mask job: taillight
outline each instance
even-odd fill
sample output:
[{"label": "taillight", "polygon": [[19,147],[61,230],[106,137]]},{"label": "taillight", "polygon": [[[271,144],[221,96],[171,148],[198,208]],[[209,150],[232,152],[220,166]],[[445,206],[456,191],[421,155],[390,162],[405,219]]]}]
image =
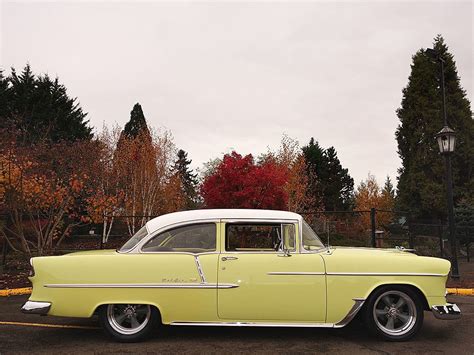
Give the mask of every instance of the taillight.
[{"label": "taillight", "polygon": [[30,266],[31,264],[30,270],[28,276],[31,277],[35,276],[35,273],[32,260],[34,258],[30,258]]}]

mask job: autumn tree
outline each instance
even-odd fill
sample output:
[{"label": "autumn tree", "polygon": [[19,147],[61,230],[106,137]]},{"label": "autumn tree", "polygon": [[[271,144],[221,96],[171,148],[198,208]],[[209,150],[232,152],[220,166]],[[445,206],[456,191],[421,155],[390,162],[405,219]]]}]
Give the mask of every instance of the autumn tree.
[{"label": "autumn tree", "polygon": [[313,171],[308,173],[307,165],[305,158],[297,141],[284,134],[282,137],[280,145],[277,151],[269,151],[259,158],[263,162],[274,162],[286,176],[285,189],[286,195],[288,196],[286,210],[297,212],[306,211],[316,211],[321,209],[321,201],[316,198],[311,192],[311,188],[316,188],[317,184],[317,179]]},{"label": "autumn tree", "polygon": [[[445,173],[444,160],[440,156],[434,135],[442,128],[443,122],[440,69],[438,63],[431,60],[424,49],[419,49],[412,58],[411,70],[407,85],[403,90],[402,106],[396,111],[400,122],[396,132],[398,151],[403,166],[399,169],[397,206],[401,210],[408,211],[415,217],[436,220],[446,218],[445,182],[443,180]],[[461,85],[454,58],[442,37],[438,35],[434,40],[433,46],[444,60],[445,76],[446,106],[448,125],[457,132],[457,145],[452,157],[455,205],[463,199],[474,197],[474,125],[470,104],[465,91]]]},{"label": "autumn tree", "polygon": [[248,155],[244,157],[234,151],[224,156],[222,161],[216,168],[213,174],[207,176],[202,184],[201,191],[205,206],[209,208],[246,208],[269,209],[286,209],[288,197],[284,187],[286,182],[286,177],[284,172],[273,162],[265,162],[261,164],[256,164],[252,155]]},{"label": "autumn tree", "polygon": [[127,216],[126,218],[129,234],[133,235],[150,217],[182,209],[184,205],[181,186],[173,176],[175,173],[173,167],[174,163],[175,149],[171,135],[168,131],[151,131],[147,124],[140,105],[136,104],[131,112],[131,118],[120,135],[114,155],[113,167],[118,180],[118,187],[123,193],[123,213]]},{"label": "autumn tree", "polygon": [[98,224],[102,224],[102,238],[103,242],[107,242],[117,215],[120,215],[123,210],[124,198],[124,192],[119,183],[119,177],[114,166],[114,157],[121,130],[117,125],[110,129],[104,126],[97,138],[97,167],[94,172],[94,186],[91,187],[91,192],[85,200],[85,205],[88,221]]},{"label": "autumn tree", "polygon": [[6,218],[5,224],[1,232],[13,250],[21,251],[30,256],[34,251],[41,255],[50,251],[61,243],[64,238],[68,236],[72,228],[81,223],[81,202],[86,198],[85,194],[90,177],[90,172],[95,169],[89,165],[95,152],[94,147],[90,142],[62,143],[57,143],[53,145],[37,144],[34,150],[18,147],[12,139],[7,144],[3,141],[0,157],[0,207]]},{"label": "autumn tree", "polygon": [[[394,193],[392,188],[391,190],[391,182],[388,176],[384,187],[382,190],[379,186],[374,175],[369,174],[366,180],[360,182],[355,193],[355,206],[357,211],[368,211],[372,208],[382,210],[377,215],[377,224],[380,226],[387,226],[391,221],[394,215],[388,211],[392,211],[394,206]],[[360,225],[362,226],[364,230],[368,230],[371,226],[370,215],[369,213],[361,213],[359,220]]]}]

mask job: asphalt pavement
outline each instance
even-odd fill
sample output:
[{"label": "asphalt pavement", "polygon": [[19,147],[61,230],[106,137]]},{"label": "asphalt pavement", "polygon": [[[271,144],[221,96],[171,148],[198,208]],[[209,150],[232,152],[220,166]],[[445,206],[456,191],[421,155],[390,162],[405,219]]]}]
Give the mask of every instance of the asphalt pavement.
[{"label": "asphalt pavement", "polygon": [[150,353],[224,353],[250,352],[271,353],[311,352],[358,353],[427,353],[474,354],[474,297],[448,296],[449,300],[458,304],[464,315],[460,320],[446,321],[436,320],[430,312],[425,312],[425,323],[419,334],[412,341],[401,343],[393,343],[379,340],[368,334],[361,323],[357,321],[342,329],[286,328],[244,328],[222,327],[187,327],[167,326],[157,329],[155,336],[145,342],[132,344],[124,344],[113,342],[98,327],[97,318],[82,319],[28,315],[23,314],[18,310],[26,300],[27,296],[0,297],[0,354],[25,352],[46,353]]}]

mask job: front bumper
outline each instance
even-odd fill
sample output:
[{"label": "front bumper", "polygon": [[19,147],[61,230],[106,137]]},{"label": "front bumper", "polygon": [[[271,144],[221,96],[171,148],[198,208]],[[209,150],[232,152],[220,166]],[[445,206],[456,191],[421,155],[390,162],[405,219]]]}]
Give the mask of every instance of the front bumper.
[{"label": "front bumper", "polygon": [[21,310],[23,313],[30,314],[35,314],[46,315],[50,309],[52,303],[48,302],[28,301],[22,306]]},{"label": "front bumper", "polygon": [[441,305],[436,305],[431,307],[431,310],[435,317],[439,319],[448,320],[457,319],[461,318],[461,312],[459,308],[456,304],[452,304],[448,303],[449,304]]}]

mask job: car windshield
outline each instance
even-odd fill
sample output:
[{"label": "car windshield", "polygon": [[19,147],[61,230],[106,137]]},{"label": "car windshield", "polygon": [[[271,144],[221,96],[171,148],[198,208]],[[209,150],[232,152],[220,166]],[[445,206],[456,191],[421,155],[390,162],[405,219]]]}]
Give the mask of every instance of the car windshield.
[{"label": "car windshield", "polygon": [[303,220],[302,232],[303,238],[302,237],[303,245],[304,249],[309,250],[314,250],[324,248],[323,244],[317,235],[309,225],[306,221]]},{"label": "car windshield", "polygon": [[143,238],[147,236],[148,232],[147,231],[146,226],[144,226],[132,236],[119,250],[119,252],[126,252],[134,248]]}]

